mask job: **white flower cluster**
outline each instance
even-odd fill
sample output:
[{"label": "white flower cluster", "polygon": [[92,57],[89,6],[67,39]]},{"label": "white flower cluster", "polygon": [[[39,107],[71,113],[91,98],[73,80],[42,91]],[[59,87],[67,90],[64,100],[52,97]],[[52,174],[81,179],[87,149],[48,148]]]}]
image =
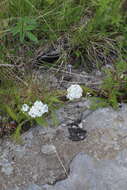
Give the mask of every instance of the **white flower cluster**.
[{"label": "white flower cluster", "polygon": [[[26,112],[29,116],[33,118],[40,117],[45,113],[48,112],[48,105],[46,104],[44,104],[40,101],[35,101],[35,102],[32,107],[30,107],[26,104],[23,104],[21,110],[22,112]],[[66,97],[70,100],[78,99],[78,98],[82,97],[83,90],[80,86],[75,84],[76,85],[72,85],[67,89],[67,93]]]},{"label": "white flower cluster", "polygon": [[31,108],[26,104],[23,104],[22,109],[20,109],[24,112],[27,112],[29,116],[33,117],[31,118],[41,117],[44,113],[48,112],[48,108],[47,104],[44,104],[40,101],[36,101]]},{"label": "white flower cluster", "polygon": [[66,97],[70,100],[78,99],[78,98],[82,97],[83,89],[78,85],[71,85],[67,90],[67,96]]}]

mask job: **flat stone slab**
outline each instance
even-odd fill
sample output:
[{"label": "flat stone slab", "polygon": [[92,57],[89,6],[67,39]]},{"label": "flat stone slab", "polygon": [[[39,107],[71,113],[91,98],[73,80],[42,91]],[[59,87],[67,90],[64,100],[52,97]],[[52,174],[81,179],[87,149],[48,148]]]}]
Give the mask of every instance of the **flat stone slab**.
[{"label": "flat stone slab", "polygon": [[[31,129],[22,135],[22,144],[16,144],[10,138],[0,139],[0,190],[38,190],[47,188],[48,189],[54,190],[53,188],[61,187],[59,190],[64,190],[65,187],[73,189],[77,187],[77,190],[103,190],[114,190],[114,188],[118,189],[117,186],[124,190],[127,181],[126,170],[127,164],[125,160],[127,156],[126,152],[127,148],[127,105],[124,104],[120,109],[116,111],[111,108],[105,108],[94,111],[89,110],[89,102],[84,99],[78,102],[69,103],[59,110],[57,112],[58,117],[60,122],[58,127],[51,127],[49,122],[49,127],[36,127]],[[80,117],[81,113],[83,113],[81,124],[82,128],[88,131],[87,137],[84,141],[74,142],[68,138],[68,123]],[[77,174],[79,175],[82,180],[78,178]],[[114,180],[118,181],[116,184]],[[62,188],[61,184],[64,184]],[[83,184],[80,182],[83,181]]]},{"label": "flat stone slab", "polygon": [[[79,153],[73,160],[70,165],[70,173],[67,179],[64,180],[56,183],[56,184],[52,186],[48,185],[44,185],[43,188],[46,190],[126,190],[127,188],[127,151],[122,151],[115,160],[103,160],[99,161],[83,153]],[[123,155],[125,156],[123,160]]]}]

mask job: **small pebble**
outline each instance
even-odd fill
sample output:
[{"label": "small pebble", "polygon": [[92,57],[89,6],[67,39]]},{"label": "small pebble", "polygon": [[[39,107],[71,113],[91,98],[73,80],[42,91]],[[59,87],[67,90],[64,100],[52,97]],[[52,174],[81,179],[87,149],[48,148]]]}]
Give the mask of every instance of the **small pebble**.
[{"label": "small pebble", "polygon": [[10,163],[5,163],[7,164],[4,164],[1,171],[6,175],[8,175],[8,176],[12,174],[13,172],[13,168]]},{"label": "small pebble", "polygon": [[83,128],[83,124],[81,123],[77,126],[79,126],[79,128]]},{"label": "small pebble", "polygon": [[41,152],[44,154],[51,155],[49,154],[54,154],[56,151],[56,147],[54,145],[50,144],[45,144],[47,145],[43,145],[41,149]]}]

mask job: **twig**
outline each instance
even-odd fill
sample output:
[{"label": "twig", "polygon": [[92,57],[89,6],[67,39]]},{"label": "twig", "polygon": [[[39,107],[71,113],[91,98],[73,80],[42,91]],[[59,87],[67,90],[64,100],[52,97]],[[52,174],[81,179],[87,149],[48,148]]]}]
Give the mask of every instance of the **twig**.
[{"label": "twig", "polygon": [[[72,75],[76,75],[79,76],[80,75],[80,77],[86,78],[90,79],[88,78],[91,78],[91,76],[85,76],[81,74],[78,74],[73,72],[70,73],[70,72],[64,70],[60,70],[59,68],[59,70],[54,68],[52,68],[52,70],[61,72]],[[40,66],[40,70],[42,68],[44,68],[44,66]]]},{"label": "twig", "polygon": [[66,175],[68,178],[68,173],[59,155],[55,145],[53,143],[51,137],[50,139],[51,145],[52,143],[55,147],[55,153],[58,160]]},{"label": "twig", "polygon": [[0,67],[15,67],[15,65],[9,64],[0,64]]},{"label": "twig", "polygon": [[22,79],[16,75],[15,78],[16,78],[21,82],[27,87],[29,86],[27,82],[26,82]]},{"label": "twig", "polygon": [[57,149],[55,152],[58,160],[60,163],[67,177],[68,177],[68,173],[60,157],[57,151]]}]

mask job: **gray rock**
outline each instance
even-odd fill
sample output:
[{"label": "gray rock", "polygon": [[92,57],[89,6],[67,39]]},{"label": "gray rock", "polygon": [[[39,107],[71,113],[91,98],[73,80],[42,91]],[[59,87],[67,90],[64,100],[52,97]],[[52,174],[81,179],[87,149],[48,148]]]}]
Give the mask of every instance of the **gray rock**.
[{"label": "gray rock", "polygon": [[29,186],[24,189],[25,190],[41,190],[43,189],[39,186],[35,184],[30,184],[31,185],[27,185]]},{"label": "gray rock", "polygon": [[43,145],[41,149],[41,152],[44,154],[51,155],[49,154],[54,154],[56,151],[56,147],[54,145],[50,144],[45,144],[47,145]]},{"label": "gray rock", "polygon": [[118,157],[117,155],[116,159],[120,165],[121,165],[127,168],[127,149],[124,150],[118,154]]},{"label": "gray rock", "polygon": [[73,160],[70,166],[70,173],[67,179],[56,183],[54,186],[44,185],[44,187],[48,190],[126,190],[127,188],[127,167],[123,167],[123,166],[119,164],[117,160],[116,161],[108,160],[98,161],[87,155],[83,153],[79,153]]},{"label": "gray rock", "polygon": [[14,154],[15,156],[20,159],[24,157],[25,153],[26,153],[25,146],[23,146],[17,145],[16,147],[15,145]]},{"label": "gray rock", "polygon": [[85,130],[86,129],[89,131],[93,129],[103,129],[101,128],[109,129],[113,129],[117,130],[115,129],[120,130],[124,132],[127,132],[127,116],[126,118],[127,112],[127,107],[124,103],[122,107],[122,108],[117,111],[116,111],[111,108],[101,108],[95,111],[86,118],[85,126]]},{"label": "gray rock", "polygon": [[28,140],[31,141],[33,137],[33,134],[34,128],[32,129],[23,135],[22,136],[23,141],[24,140]]},{"label": "gray rock", "polygon": [[[32,183],[35,184],[47,184],[39,187],[43,190],[73,190],[118,190],[118,188],[125,190],[127,175],[127,136],[127,105],[123,104],[119,110],[115,111],[111,108],[107,108],[99,109],[93,112],[87,109],[88,106],[85,99],[81,99],[80,102],[71,102],[64,106],[58,111],[61,124],[55,128],[50,126],[46,127],[36,127],[31,129],[22,135],[23,143],[18,145],[16,144],[8,138],[4,139],[0,142],[0,190],[6,190],[16,186],[24,190],[23,188]],[[83,112],[82,122],[81,120],[80,126],[88,131],[86,139],[80,142],[72,142],[68,137],[68,124],[79,118]],[[66,180],[66,174],[70,167],[70,172]],[[55,183],[55,181],[59,181],[54,185],[50,185]],[[73,160],[70,166],[70,160]],[[82,151],[84,153],[77,154]],[[55,153],[57,149],[57,155]],[[33,186],[31,188],[37,188]]]},{"label": "gray rock", "polygon": [[7,190],[22,190],[20,188],[16,186],[17,187],[10,188]]},{"label": "gray rock", "polygon": [[10,163],[6,163],[4,164],[3,165],[1,170],[5,175],[9,175],[8,176],[12,174],[14,169],[13,168],[11,164]]}]

